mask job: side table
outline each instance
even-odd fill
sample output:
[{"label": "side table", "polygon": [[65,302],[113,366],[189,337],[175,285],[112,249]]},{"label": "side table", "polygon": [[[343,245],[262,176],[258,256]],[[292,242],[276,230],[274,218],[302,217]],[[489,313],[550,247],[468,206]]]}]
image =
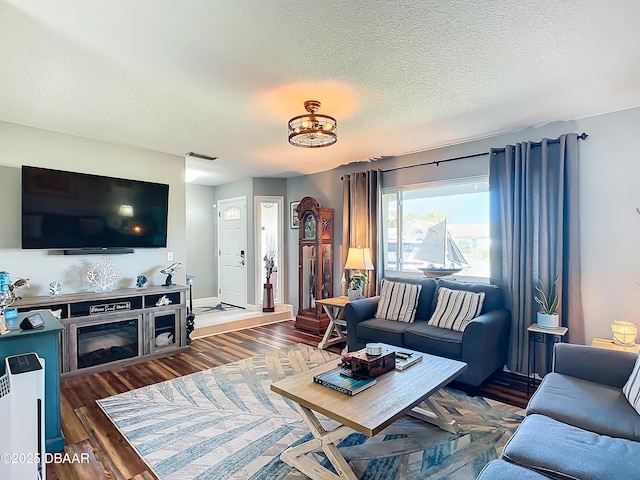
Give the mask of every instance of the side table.
[{"label": "side table", "polygon": [[[338,297],[316,300],[316,304],[321,305],[328,316],[330,321],[328,325],[322,340],[318,345],[318,348],[323,349],[330,345],[341,342],[346,342],[346,321],[339,318],[344,308],[349,301],[347,295]],[[338,337],[330,338],[334,330],[337,334]],[[346,353],[347,348],[345,344],[342,354]]]},{"label": "side table", "polygon": [[5,335],[0,336],[0,374],[4,374],[4,359],[9,356],[35,352],[45,360],[45,431],[46,453],[57,453],[64,449],[64,438],[62,430],[60,399],[60,353],[61,333],[65,327],[53,316],[49,310],[34,310],[27,312],[20,313],[16,321],[18,325],[27,316],[38,311],[45,323],[43,328],[25,331],[18,328]]},{"label": "side table", "polygon": [[593,338],[592,341],[591,346],[613,350],[625,351],[629,352],[638,353],[640,350],[640,345],[636,344],[630,345],[622,345],[616,344],[613,340],[609,339],[597,338]]},{"label": "side table", "polygon": [[[529,347],[527,383],[527,396],[530,396],[530,388],[535,386],[536,362],[536,352],[535,343],[543,343],[548,346],[561,342],[568,331],[567,327],[550,328],[540,327],[536,322],[527,328],[528,333]],[[547,365],[547,370],[549,370],[551,366]]]}]

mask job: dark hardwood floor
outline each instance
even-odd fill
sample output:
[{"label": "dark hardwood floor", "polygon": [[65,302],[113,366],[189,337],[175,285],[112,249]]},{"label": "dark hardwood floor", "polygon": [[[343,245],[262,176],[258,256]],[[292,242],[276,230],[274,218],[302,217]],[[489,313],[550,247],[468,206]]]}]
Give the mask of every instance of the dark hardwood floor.
[{"label": "dark hardwood floor", "polygon": [[[188,352],[160,359],[61,381],[61,409],[63,431],[65,438],[65,451],[69,456],[87,454],[90,462],[78,463],[51,463],[47,465],[47,480],[98,480],[102,479],[133,480],[147,480],[156,478],[94,401],[109,396],[217,366],[297,343],[304,343],[315,347],[321,339],[320,336],[294,329],[293,321],[288,321],[195,340]],[[526,378],[501,373],[493,376],[475,393],[521,407],[526,405]],[[342,347],[339,343],[327,349],[338,354]]]}]

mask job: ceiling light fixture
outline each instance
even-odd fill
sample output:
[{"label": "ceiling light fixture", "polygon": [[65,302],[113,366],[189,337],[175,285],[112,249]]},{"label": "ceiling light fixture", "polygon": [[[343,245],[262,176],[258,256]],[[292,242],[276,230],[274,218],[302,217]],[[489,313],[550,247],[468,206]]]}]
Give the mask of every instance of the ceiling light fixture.
[{"label": "ceiling light fixture", "polygon": [[329,146],[333,144],[337,141],[337,120],[331,116],[315,113],[320,109],[321,103],[315,100],[309,100],[304,102],[304,106],[308,114],[301,115],[291,118],[288,123],[289,137],[289,143],[297,147],[312,148],[317,148]]}]

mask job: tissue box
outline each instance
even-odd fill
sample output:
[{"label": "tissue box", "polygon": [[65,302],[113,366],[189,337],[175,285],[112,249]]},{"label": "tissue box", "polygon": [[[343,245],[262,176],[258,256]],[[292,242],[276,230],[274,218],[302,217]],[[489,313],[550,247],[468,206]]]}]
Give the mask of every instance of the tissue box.
[{"label": "tissue box", "polygon": [[366,354],[366,349],[361,350],[351,353],[351,368],[353,372],[363,375],[374,377],[379,376],[387,372],[395,369],[395,352],[385,348],[382,349],[382,354],[374,356]]}]

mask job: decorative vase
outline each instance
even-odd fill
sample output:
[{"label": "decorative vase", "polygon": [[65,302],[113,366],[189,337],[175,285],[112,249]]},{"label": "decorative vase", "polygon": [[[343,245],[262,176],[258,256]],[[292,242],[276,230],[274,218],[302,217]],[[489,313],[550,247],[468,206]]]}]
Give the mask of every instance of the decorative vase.
[{"label": "decorative vase", "polygon": [[273,284],[269,283],[264,283],[263,300],[263,305],[262,312],[274,312],[275,310],[274,305]]},{"label": "decorative vase", "polygon": [[552,314],[546,314],[542,312],[537,312],[537,323],[539,327],[546,328],[556,328],[560,327],[560,323],[559,314],[556,313]]},{"label": "decorative vase", "polygon": [[348,297],[350,301],[353,301],[358,299],[361,298],[361,292],[360,288],[356,289],[349,289],[347,292]]}]

